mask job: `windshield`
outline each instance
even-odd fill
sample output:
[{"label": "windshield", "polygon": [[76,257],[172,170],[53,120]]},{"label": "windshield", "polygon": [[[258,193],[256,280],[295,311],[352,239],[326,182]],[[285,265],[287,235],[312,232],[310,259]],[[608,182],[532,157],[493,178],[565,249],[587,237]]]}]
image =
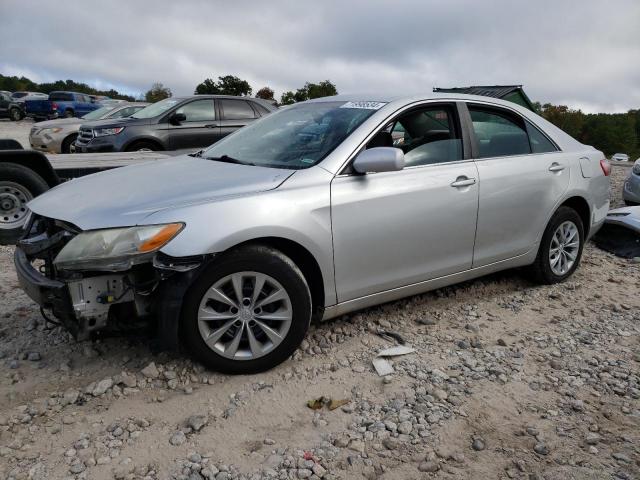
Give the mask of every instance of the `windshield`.
[{"label": "windshield", "polygon": [[82,117],[83,119],[92,120],[100,119],[109,112],[115,108],[115,106],[108,106],[106,107],[102,107],[93,111],[88,113]]},{"label": "windshield", "polygon": [[14,92],[12,95],[13,98],[20,98],[24,97],[28,95],[28,92]]},{"label": "windshield", "polygon": [[201,157],[226,160],[231,159],[235,162],[275,168],[302,169],[310,167],[320,162],[383,104],[378,104],[373,108],[365,108],[353,102],[320,102],[295,105],[274,113],[242,129],[218,142],[202,153]]},{"label": "windshield", "polygon": [[131,116],[131,118],[146,119],[156,117],[163,114],[173,107],[179,103],[179,100],[168,98],[153,104],[147,107],[140,110]]}]

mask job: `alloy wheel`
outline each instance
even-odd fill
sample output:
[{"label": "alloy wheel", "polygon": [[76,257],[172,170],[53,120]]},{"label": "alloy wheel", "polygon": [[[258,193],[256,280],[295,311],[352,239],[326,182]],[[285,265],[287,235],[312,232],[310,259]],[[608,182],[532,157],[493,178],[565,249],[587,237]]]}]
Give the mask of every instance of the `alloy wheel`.
[{"label": "alloy wheel", "polygon": [[580,246],[580,236],[577,226],[571,221],[565,221],[559,225],[552,236],[549,253],[549,260],[551,269],[554,274],[561,277],[569,272],[575,263],[577,258]]},{"label": "alloy wheel", "polygon": [[267,274],[250,271],[243,271],[228,275],[215,282],[206,292],[200,302],[198,313],[198,326],[200,334],[208,347],[223,357],[235,360],[252,360],[263,356],[274,350],[285,338],[291,325],[293,314],[291,300],[285,288],[275,279]]}]

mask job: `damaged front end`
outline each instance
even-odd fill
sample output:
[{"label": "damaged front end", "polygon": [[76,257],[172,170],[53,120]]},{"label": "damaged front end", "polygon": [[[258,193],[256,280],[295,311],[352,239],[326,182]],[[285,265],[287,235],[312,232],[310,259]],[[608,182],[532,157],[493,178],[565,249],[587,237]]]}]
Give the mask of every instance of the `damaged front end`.
[{"label": "damaged front end", "polygon": [[165,346],[177,346],[177,333],[182,297],[206,259],[205,257],[175,258],[163,254],[158,250],[176,236],[185,225],[178,223],[88,231],[84,232],[67,223],[44,217],[34,215],[26,227],[26,233],[16,246],[14,260],[19,281],[25,292],[45,310],[49,312],[79,340],[87,339],[97,330],[125,330],[139,328],[148,324],[154,318],[158,320],[159,334]]}]

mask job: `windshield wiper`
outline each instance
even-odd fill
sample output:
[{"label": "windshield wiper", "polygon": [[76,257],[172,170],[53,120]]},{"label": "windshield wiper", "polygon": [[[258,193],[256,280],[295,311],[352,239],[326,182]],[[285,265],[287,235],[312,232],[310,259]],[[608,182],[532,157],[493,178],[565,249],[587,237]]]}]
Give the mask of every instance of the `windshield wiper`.
[{"label": "windshield wiper", "polygon": [[254,163],[246,162],[236,159],[227,155],[221,155],[223,156],[215,157],[202,157],[209,160],[210,160],[236,164],[255,166],[255,164]]}]

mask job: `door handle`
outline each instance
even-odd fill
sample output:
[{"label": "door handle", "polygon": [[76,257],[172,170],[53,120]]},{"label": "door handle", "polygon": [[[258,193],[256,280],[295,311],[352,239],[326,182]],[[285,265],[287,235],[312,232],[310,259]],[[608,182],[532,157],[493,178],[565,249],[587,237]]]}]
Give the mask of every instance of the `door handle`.
[{"label": "door handle", "polygon": [[220,126],[217,124],[208,124],[203,127],[207,128],[217,128]]},{"label": "door handle", "polygon": [[456,187],[457,188],[470,186],[475,184],[476,182],[475,178],[469,178],[465,176],[461,176],[456,179],[457,180],[453,182],[449,185],[452,187]]},{"label": "door handle", "polygon": [[564,166],[555,162],[553,163],[552,163],[548,169],[551,172],[559,172],[564,170],[565,168]]}]

